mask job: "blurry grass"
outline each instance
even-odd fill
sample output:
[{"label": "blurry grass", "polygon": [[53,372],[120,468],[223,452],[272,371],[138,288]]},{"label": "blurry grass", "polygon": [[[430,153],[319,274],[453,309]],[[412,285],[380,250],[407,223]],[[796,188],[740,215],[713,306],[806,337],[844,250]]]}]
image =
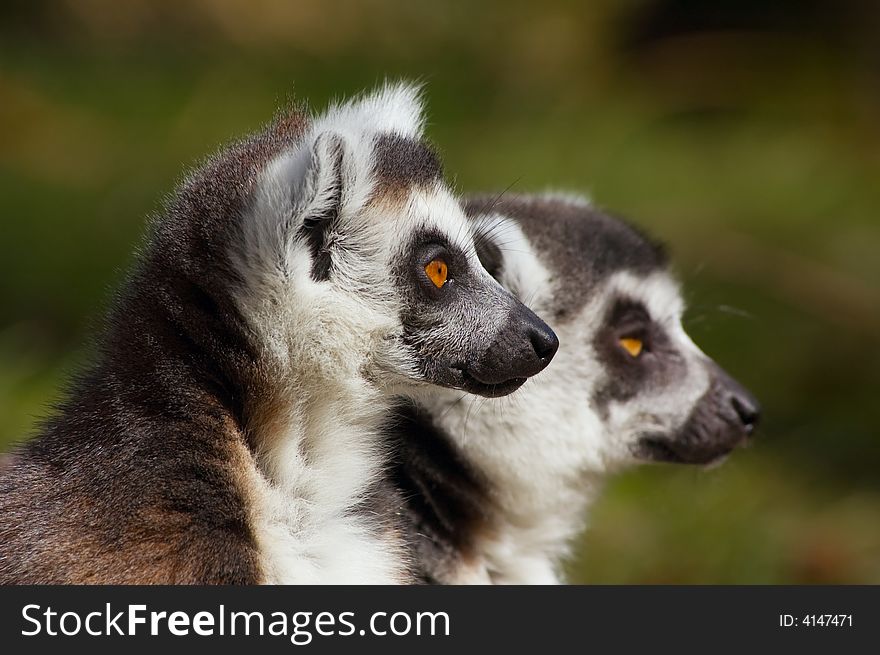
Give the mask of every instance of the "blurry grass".
[{"label": "blurry grass", "polygon": [[854,583],[880,583],[880,562],[877,557],[877,546],[880,542],[880,524],[867,518],[876,513],[880,492],[825,485],[821,478],[799,469],[796,463],[777,455],[757,454],[758,446],[750,454],[737,454],[719,469],[706,471],[660,466],[625,475],[614,482],[591,514],[591,528],[581,541],[583,557],[570,567],[573,580],[595,583],[625,582],[701,584]]},{"label": "blurry grass", "polygon": [[756,393],[767,417],[754,446],[715,471],[651,466],[614,480],[595,511],[571,569],[574,580],[596,582],[880,582],[880,402],[880,184],[880,128],[874,119],[880,100],[865,75],[812,44],[752,39],[738,52],[732,38],[672,40],[639,56],[613,53],[609,2],[590,10],[572,3],[439,10],[417,1],[393,19],[379,2],[368,31],[346,22],[335,37],[320,20],[288,44],[272,31],[248,33],[250,17],[225,24],[235,35],[187,37],[171,22],[153,35],[118,36],[138,26],[116,25],[100,38],[43,39],[16,33],[0,41],[0,446],[24,438],[60,392],[63,379],[84,358],[84,343],[142,232],[144,222],[188,167],[227,140],[259,127],[293,91],[320,106],[330,98],[372,86],[386,75],[419,78],[428,82],[429,129],[459,190],[564,188],[589,191],[598,203],[633,218],[671,245],[690,306],[686,323],[696,342]]}]

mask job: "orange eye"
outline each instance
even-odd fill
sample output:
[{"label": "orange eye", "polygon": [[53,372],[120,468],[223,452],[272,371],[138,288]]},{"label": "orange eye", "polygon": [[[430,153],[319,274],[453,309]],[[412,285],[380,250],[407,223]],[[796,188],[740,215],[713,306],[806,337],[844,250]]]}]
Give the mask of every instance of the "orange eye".
[{"label": "orange eye", "polygon": [[434,259],[426,265],[425,270],[428,277],[437,288],[442,288],[447,281],[448,269],[446,262],[441,259]]},{"label": "orange eye", "polygon": [[633,357],[638,357],[643,348],[643,343],[641,339],[635,338],[628,337],[619,339],[620,345]]}]

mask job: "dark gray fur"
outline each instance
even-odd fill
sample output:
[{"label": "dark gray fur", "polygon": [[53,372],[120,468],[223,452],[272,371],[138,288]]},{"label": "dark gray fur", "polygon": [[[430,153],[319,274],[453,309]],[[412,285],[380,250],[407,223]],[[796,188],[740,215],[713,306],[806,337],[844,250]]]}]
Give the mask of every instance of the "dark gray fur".
[{"label": "dark gray fur", "polygon": [[[298,144],[310,121],[296,110],[281,117],[261,133],[221,151],[187,179],[154,222],[137,263],[115,300],[97,344],[95,361],[72,382],[66,397],[35,437],[0,465],[0,583],[257,583],[264,579],[250,511],[252,503],[243,473],[256,466],[257,429],[283,400],[275,366],[264,355],[264,346],[237,308],[231,291],[244,285],[229,255],[241,239],[257,178],[273,158]],[[444,372],[454,363],[474,359],[487,383],[479,391],[495,396],[509,371],[492,368],[518,361],[516,375],[531,375],[549,362],[547,354],[519,353],[520,341],[532,349],[535,328],[556,342],[551,331],[508,293],[484,277],[481,282],[463,265],[446,295],[474,308],[476,297],[464,297],[467,289],[488,293],[506,318],[505,327],[479,357],[467,348],[456,354],[457,340],[447,343],[416,336],[419,324],[429,331],[445,322],[437,308],[430,316],[407,315],[405,323],[414,352],[435,363],[446,357]],[[376,138],[376,196],[431,182],[442,175],[437,157],[427,145],[393,135]],[[313,257],[312,278],[323,281],[333,277],[333,257],[324,236],[338,218],[338,207],[286,227],[305,231]],[[376,523],[376,531],[399,530],[394,517],[402,517],[400,496],[383,494],[379,487],[365,506],[378,507],[387,521]],[[480,342],[481,315],[475,311],[454,313],[463,322],[446,334],[468,335]],[[409,256],[412,270],[421,276],[408,287],[426,283],[424,263]],[[434,239],[421,239],[400,252],[420,252],[437,245]],[[457,387],[459,380],[428,376],[430,367],[422,361],[428,381]],[[427,308],[412,295],[407,306]],[[339,171],[339,155],[332,162]]]},{"label": "dark gray fur", "polygon": [[449,579],[461,562],[476,554],[476,538],[491,527],[492,504],[488,482],[475,467],[471,466],[447,434],[435,424],[429,413],[410,400],[402,402],[387,423],[388,447],[391,458],[385,485],[377,491],[385,498],[384,507],[396,506],[416,565],[413,572],[418,581],[430,584],[441,583]]},{"label": "dark gray fur", "polygon": [[[309,122],[305,114],[296,110],[282,116],[262,132],[222,151],[189,176],[154,222],[142,253],[122,290],[117,294],[97,345],[96,359],[72,383],[65,398],[33,439],[18,447],[0,466],[0,583],[259,583],[264,577],[250,520],[248,490],[239,476],[242,465],[251,466],[256,448],[254,422],[274,396],[273,367],[263,360],[261,344],[238,311],[230,292],[242,283],[228,254],[240,236],[257,178],[270,160],[299,142]],[[396,185],[428,179],[440,169],[427,148],[393,138],[380,139],[383,182]],[[321,280],[332,274],[322,236],[334,215],[307,217],[303,225],[315,256],[312,277]],[[408,179],[405,173],[409,164],[417,169]],[[385,510],[392,517],[400,503]]]},{"label": "dark gray fur", "polygon": [[[457,566],[473,557],[479,538],[493,531],[498,519],[490,483],[459,450],[454,439],[435,424],[429,412],[407,401],[389,420],[387,433],[396,453],[385,493],[398,494],[406,501],[405,516],[410,524],[409,537],[415,556],[417,577],[429,582],[447,580]],[[667,260],[663,249],[634,227],[597,209],[575,205],[564,201],[524,196],[477,196],[465,198],[466,211],[477,227],[477,251],[485,268],[498,278],[503,272],[503,250],[496,242],[504,243],[504,233],[479,236],[480,218],[489,214],[498,213],[517,222],[545,265],[549,266],[560,293],[554,296],[552,311],[558,322],[563,322],[588,300],[595,287],[615,271],[626,270],[643,273],[665,268]]]},{"label": "dark gray fur", "polygon": [[[588,300],[599,282],[617,271],[628,270],[641,275],[666,268],[668,259],[664,248],[636,227],[619,218],[595,208],[552,197],[505,194],[500,196],[484,195],[467,197],[466,212],[472,216],[490,215],[495,213],[514,218],[539,255],[542,263],[550,269],[558,292],[554,302],[554,319],[564,321],[566,316],[577,312]],[[503,233],[498,239],[503,242]]]},{"label": "dark gray fur", "polygon": [[274,156],[300,139],[305,119],[295,111],[278,119],[270,128],[219,153],[186,180],[154,223],[144,251],[114,302],[98,345],[96,360],[73,381],[64,400],[35,438],[16,449],[14,462],[0,471],[0,583],[255,583],[261,578],[256,546],[247,518],[246,499],[230,464],[237,451],[249,449],[248,417],[254,393],[264,388],[257,345],[227,292],[239,281],[224,253],[239,231],[239,222],[260,169]]},{"label": "dark gray fur", "polygon": [[[490,397],[505,395],[517,388],[529,377],[543,369],[553,357],[558,346],[556,336],[546,324],[507,290],[488,279],[482,271],[474,270],[466,254],[440,234],[422,231],[413,235],[413,246],[405,250],[411,254],[398,263],[395,272],[402,299],[401,319],[404,329],[403,339],[416,354],[424,379],[440,386],[451,387]],[[424,266],[437,257],[448,264],[448,280],[442,288],[437,289],[425,274]],[[478,331],[473,326],[486,326]]]},{"label": "dark gray fur", "polygon": [[[405,403],[389,421],[389,440],[398,446],[389,486],[406,501],[411,548],[416,555],[416,576],[427,581],[445,581],[474,555],[478,538],[496,530],[500,522],[500,511],[493,503],[494,490],[484,474],[457,449],[455,439],[437,426],[428,410]],[[465,199],[466,211],[480,231],[482,217],[496,213],[516,221],[553,277],[556,291],[550,309],[557,327],[574,317],[602,283],[613,273],[626,270],[642,276],[669,268],[665,249],[633,225],[593,207],[551,197],[529,196],[476,196]],[[653,325],[645,309],[636,300],[622,297],[610,306],[590,346],[596,351],[608,373],[607,382],[590,398],[583,398],[602,414],[611,400],[625,401],[655,386],[661,387],[687,375],[686,366],[664,332]],[[707,360],[713,382],[703,398],[697,402],[687,421],[676,434],[647,435],[636,445],[636,455],[644,459],[684,463],[705,463],[730,450],[755,428],[758,410],[757,402],[714,363]],[[477,251],[485,267],[500,279],[504,276],[503,248],[504,232],[476,235]],[[632,330],[637,330],[658,356],[636,363],[618,347],[618,338]]]},{"label": "dark gray fur", "polygon": [[374,173],[380,187],[385,192],[394,187],[425,186],[442,179],[443,171],[441,162],[435,150],[427,142],[404,137],[397,134],[382,134],[375,139],[375,156]]},{"label": "dark gray fur", "polygon": [[332,151],[333,185],[332,190],[332,200],[322,212],[318,212],[312,216],[306,217],[300,229],[306,238],[312,257],[311,277],[316,281],[327,281],[330,277],[332,262],[331,252],[327,242],[327,236],[337,224],[342,191],[342,177],[343,147],[339,138],[323,134],[319,139],[330,138],[334,140]]},{"label": "dark gray fur", "polygon": [[[409,537],[415,556],[417,577],[428,582],[447,581],[456,568],[473,557],[478,539],[496,529],[499,514],[493,503],[493,491],[488,480],[457,448],[455,440],[436,425],[429,411],[406,401],[389,420],[387,433],[396,453],[386,493],[400,495],[406,503],[404,514],[410,524]],[[478,196],[465,198],[466,212],[479,230],[481,217],[495,212],[516,221],[537,251],[542,262],[549,267],[560,292],[553,299],[552,314],[562,323],[588,300],[595,287],[615,271],[630,270],[642,274],[666,268],[667,260],[664,249],[632,226],[597,209],[554,199],[524,196]],[[498,278],[503,272],[503,247],[504,237],[502,233],[476,236],[477,250],[484,267]]]},{"label": "dark gray fur", "polygon": [[[609,405],[612,401],[624,402],[642,393],[649,393],[654,389],[667,388],[685,379],[688,373],[688,366],[666,333],[653,322],[642,302],[621,296],[608,309],[600,328],[594,336],[590,345],[602,363],[606,372],[606,382],[597,388],[590,402],[603,418],[607,418]],[[635,360],[619,348],[618,341],[621,336],[637,336],[654,355],[650,359],[642,358]]]}]

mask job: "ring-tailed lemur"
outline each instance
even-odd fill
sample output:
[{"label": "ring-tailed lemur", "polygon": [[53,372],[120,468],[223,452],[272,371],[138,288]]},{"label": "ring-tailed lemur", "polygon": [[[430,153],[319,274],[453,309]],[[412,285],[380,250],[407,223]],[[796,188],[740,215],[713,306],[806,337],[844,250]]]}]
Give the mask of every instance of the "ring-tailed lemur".
[{"label": "ring-tailed lemur", "polygon": [[38,437],[19,448],[0,473],[0,583],[334,583],[411,581],[410,562],[393,511],[378,521],[374,488],[385,458],[379,428],[393,397],[412,387],[441,385],[487,396],[508,394],[546,366],[558,347],[554,333],[482,269],[464,211],[443,182],[438,157],[422,139],[422,112],[416,89],[401,84],[332,108],[316,118],[297,111],[283,116],[262,133],[221,152],[185,182],[155,224],[147,246],[109,318],[96,363],[78,378],[66,400]]},{"label": "ring-tailed lemur", "polygon": [[751,395],[697,348],[681,327],[682,299],[661,248],[625,222],[605,214],[573,195],[469,199],[467,210],[479,227],[479,254],[488,271],[549,322],[559,336],[562,347],[552,366],[511,397],[489,402],[439,390],[426,390],[398,410],[390,422],[392,439],[399,451],[391,479],[407,502],[411,526],[410,538],[427,582],[553,583],[560,580],[560,565],[574,536],[582,529],[586,509],[607,475],[635,462],[647,460],[703,464],[722,458],[751,434],[758,420],[758,405]]}]

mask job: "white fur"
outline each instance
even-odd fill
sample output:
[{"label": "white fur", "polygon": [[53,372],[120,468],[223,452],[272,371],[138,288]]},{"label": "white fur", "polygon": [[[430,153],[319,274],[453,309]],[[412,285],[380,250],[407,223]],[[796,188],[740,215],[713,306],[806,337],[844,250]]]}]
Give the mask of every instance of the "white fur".
[{"label": "white fur", "polygon": [[[444,391],[421,395],[418,400],[430,408],[435,420],[456,440],[466,457],[487,475],[503,517],[501,526],[479,546],[485,575],[494,583],[547,584],[561,581],[560,568],[573,538],[582,530],[587,508],[598,493],[607,474],[634,462],[631,450],[647,410],[672,426],[682,420],[682,408],[690,408],[709,384],[698,366],[686,385],[657,396],[611,405],[610,417],[600,417],[590,404],[591,393],[606,379],[605,370],[592,348],[592,339],[601,324],[608,305],[619,293],[644,302],[651,314],[694,362],[703,357],[681,328],[682,300],[676,284],[665,272],[643,278],[622,271],[610,277],[576,316],[552,326],[559,336],[560,349],[548,368],[508,398],[485,400]],[[554,290],[551,276],[514,222],[496,216],[480,222],[483,230],[491,229],[496,242],[504,245],[504,285],[518,293],[538,314],[549,320]],[[477,577],[470,565],[467,576]]]},{"label": "white fur", "polygon": [[549,189],[537,195],[537,197],[544,200],[555,200],[577,207],[587,208],[592,205],[592,201],[590,197],[582,193],[565,190]]},{"label": "white fur", "polygon": [[[519,226],[515,221],[500,214],[495,213],[476,219],[474,231],[478,236],[489,239],[505,253],[505,286],[513,292],[524,304],[529,305],[534,301],[540,305],[551,299],[554,291],[549,273],[532,250],[531,245]],[[543,307],[535,306],[532,310],[540,313]]]},{"label": "white fur", "polygon": [[[263,434],[250,484],[254,502],[252,517],[267,583],[392,583],[406,580],[408,562],[396,534],[378,517],[367,517],[353,511],[381,470],[383,460],[378,433],[394,392],[413,384],[414,366],[399,342],[399,302],[389,273],[403,237],[423,225],[442,231],[476,260],[468,223],[457,201],[442,184],[412,190],[402,199],[374,202],[373,149],[376,134],[391,132],[418,138],[423,121],[416,87],[387,85],[374,94],[334,106],[315,119],[296,148],[281,155],[265,169],[245,220],[243,237],[230,254],[244,281],[236,300],[263,344],[265,361],[271,362],[273,384],[283,407],[269,434]],[[318,215],[339,197],[338,220],[325,238],[333,258],[333,280],[317,282],[310,277],[311,255],[298,230],[304,218]],[[336,182],[337,162],[341,163],[341,184]]]},{"label": "white fur", "polygon": [[641,278],[629,273],[620,273],[612,278],[610,288],[614,293],[641,300],[646,306],[653,321],[662,327],[688,365],[688,374],[673,388],[664,388],[654,393],[644,393],[625,403],[611,403],[609,417],[605,420],[607,435],[615,437],[609,447],[614,449],[612,457],[623,462],[629,462],[630,445],[639,433],[655,429],[660,432],[668,431],[670,427],[682,424],[697,401],[709,387],[710,382],[707,368],[699,363],[706,358],[685,332],[681,324],[683,304],[678,284],[667,273],[656,273],[646,278]]}]

